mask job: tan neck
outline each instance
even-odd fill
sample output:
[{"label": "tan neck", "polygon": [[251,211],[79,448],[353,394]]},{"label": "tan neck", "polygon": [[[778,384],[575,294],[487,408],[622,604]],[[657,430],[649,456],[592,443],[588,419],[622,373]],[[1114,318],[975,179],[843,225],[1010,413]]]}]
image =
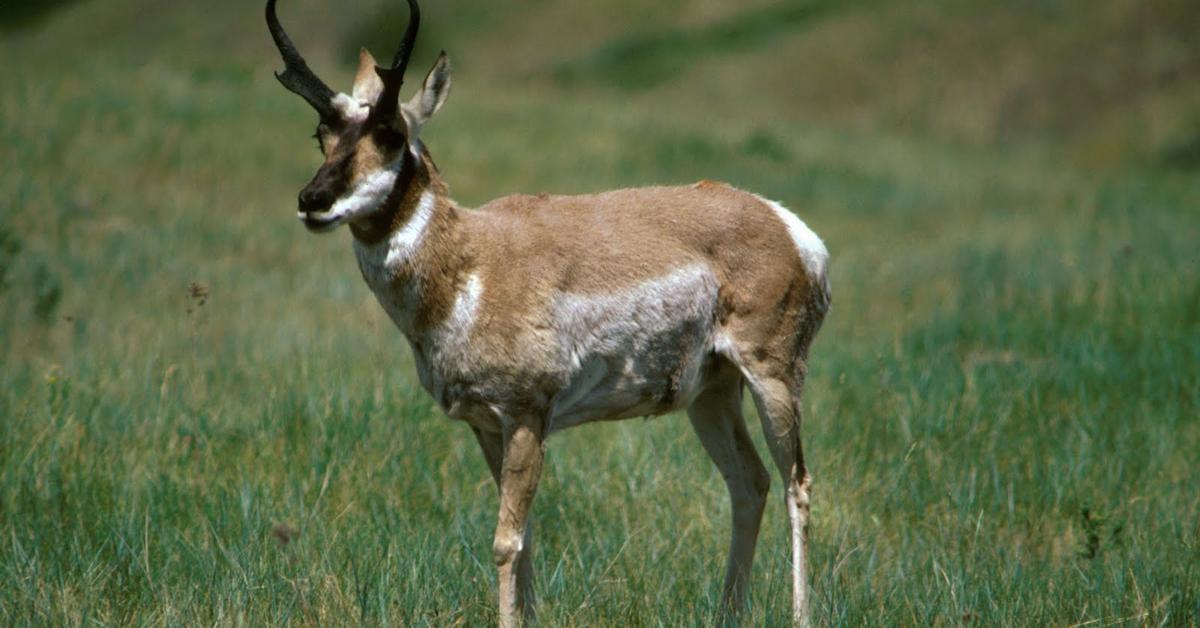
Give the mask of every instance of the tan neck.
[{"label": "tan neck", "polygon": [[422,332],[441,322],[449,314],[462,273],[471,265],[461,223],[461,210],[448,195],[448,189],[430,158],[423,150],[420,159],[407,152],[400,176],[382,209],[367,218],[350,224],[358,252],[360,267],[369,285],[382,301],[392,301],[396,295],[405,295],[402,300],[384,306],[414,343]]}]

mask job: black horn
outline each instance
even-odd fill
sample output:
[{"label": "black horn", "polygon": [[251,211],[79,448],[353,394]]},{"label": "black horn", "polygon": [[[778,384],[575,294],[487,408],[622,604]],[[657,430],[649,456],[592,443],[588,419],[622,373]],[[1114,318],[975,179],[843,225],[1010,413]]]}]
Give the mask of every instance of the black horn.
[{"label": "black horn", "polygon": [[313,73],[295,47],[280,23],[275,10],[276,0],[268,0],[266,4],[266,19],[270,33],[285,63],[285,71],[275,73],[276,78],[289,90],[300,96],[314,108],[323,119],[331,119],[337,117],[331,101],[335,95],[333,91]]},{"label": "black horn", "polygon": [[390,68],[376,67],[376,72],[383,82],[384,88],[373,112],[378,119],[385,122],[394,119],[398,106],[399,94],[407,64],[414,48],[417,34],[420,24],[420,10],[416,0],[408,0],[410,16],[406,31],[394,57]]}]

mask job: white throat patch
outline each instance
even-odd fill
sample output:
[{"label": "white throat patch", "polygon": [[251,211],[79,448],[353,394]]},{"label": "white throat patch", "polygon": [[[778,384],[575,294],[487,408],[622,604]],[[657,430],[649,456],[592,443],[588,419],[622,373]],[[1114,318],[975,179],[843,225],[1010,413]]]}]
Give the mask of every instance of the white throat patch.
[{"label": "white throat patch", "polygon": [[415,208],[405,224],[390,234],[384,241],[368,245],[355,240],[355,250],[369,283],[375,288],[374,280],[379,280],[379,286],[388,283],[402,268],[421,246],[425,234],[435,212],[436,196],[432,190],[426,189],[422,193]]},{"label": "white throat patch", "polygon": [[388,239],[388,249],[385,264],[390,267],[404,263],[419,247],[429,223],[434,213],[436,202],[436,196],[432,190],[424,190],[412,215],[402,228],[394,232]]},{"label": "white throat patch", "polygon": [[[385,240],[372,244],[365,244],[357,239],[353,241],[354,250],[365,279],[389,315],[407,334],[410,329],[409,318],[412,313],[410,300],[411,294],[394,290],[393,280],[403,272],[405,266],[421,247],[436,208],[436,194],[427,188],[422,193],[417,205],[404,225],[390,234]],[[469,328],[482,287],[478,278],[472,278],[467,285],[467,291],[456,300],[455,315],[460,325]]]}]

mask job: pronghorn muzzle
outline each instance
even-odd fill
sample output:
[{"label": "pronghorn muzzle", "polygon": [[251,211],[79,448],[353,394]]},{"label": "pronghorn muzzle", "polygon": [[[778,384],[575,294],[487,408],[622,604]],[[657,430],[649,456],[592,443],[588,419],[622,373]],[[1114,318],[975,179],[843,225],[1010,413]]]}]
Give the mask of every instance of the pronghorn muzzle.
[{"label": "pronghorn muzzle", "polygon": [[345,195],[349,189],[350,174],[349,169],[350,158],[326,162],[317,172],[312,179],[301,191],[298,196],[298,208],[301,219],[310,230],[321,230],[326,227],[336,226],[336,221],[327,216],[329,211],[339,199]]}]

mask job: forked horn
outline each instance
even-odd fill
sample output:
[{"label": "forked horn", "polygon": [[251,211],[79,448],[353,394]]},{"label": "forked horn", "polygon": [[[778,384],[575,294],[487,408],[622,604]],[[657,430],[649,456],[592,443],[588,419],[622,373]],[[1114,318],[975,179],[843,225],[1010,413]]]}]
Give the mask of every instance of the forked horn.
[{"label": "forked horn", "polygon": [[333,91],[313,73],[295,47],[280,23],[275,10],[276,0],[268,0],[266,4],[266,19],[270,33],[285,63],[285,71],[275,73],[276,77],[285,88],[300,96],[316,110],[322,119],[332,119],[337,115],[331,102],[335,95]]},{"label": "forked horn", "polygon": [[394,118],[397,111],[400,89],[402,85],[405,71],[415,45],[415,41],[420,24],[420,10],[416,0],[407,0],[410,11],[410,18],[402,40],[392,61],[392,67],[388,68],[376,66],[376,72],[384,84],[384,88],[372,112],[380,121],[388,121]]}]

